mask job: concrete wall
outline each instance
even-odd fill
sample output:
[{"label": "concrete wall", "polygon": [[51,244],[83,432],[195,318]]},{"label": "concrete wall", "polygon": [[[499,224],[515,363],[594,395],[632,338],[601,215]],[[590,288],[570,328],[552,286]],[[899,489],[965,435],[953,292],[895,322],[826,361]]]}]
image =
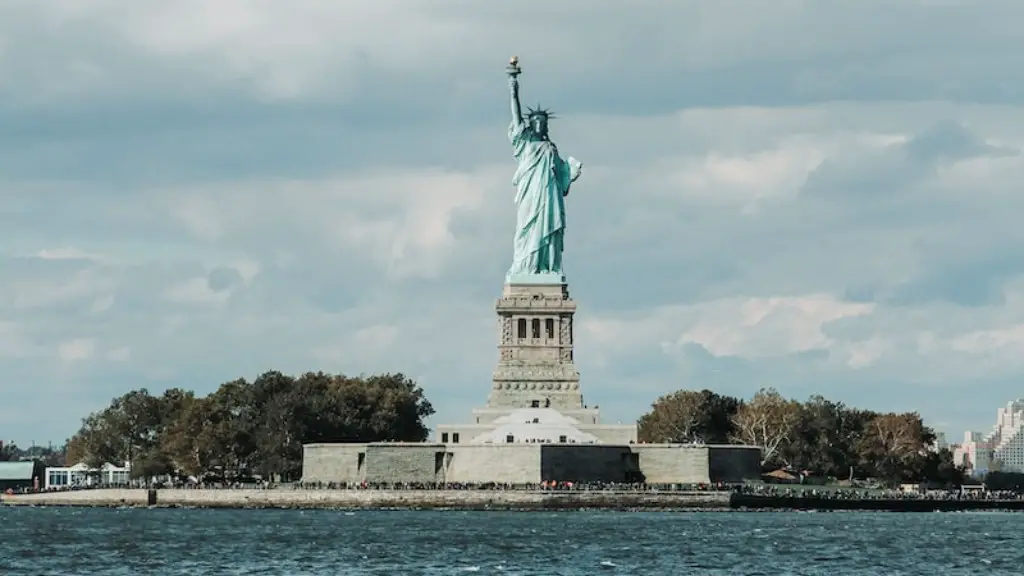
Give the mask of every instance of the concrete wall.
[{"label": "concrete wall", "polygon": [[543,481],[597,482],[626,482],[630,480],[629,471],[635,469],[632,463],[632,453],[629,446],[557,444],[541,446],[540,476]]},{"label": "concrete wall", "polygon": [[372,444],[314,444],[304,446],[303,482],[391,483],[406,482],[429,483],[486,483],[490,482],[519,484],[538,483],[543,480],[587,482],[626,482],[633,476],[629,473],[638,467],[646,482],[653,484],[691,484],[721,482],[736,482],[760,477],[760,451],[756,447],[665,444],[503,444],[489,445],[418,443],[376,443]]},{"label": "concrete wall", "polygon": [[445,445],[441,444],[401,443],[375,443],[367,445],[365,461],[365,481],[372,483],[405,482],[418,483],[431,483],[443,481],[442,469],[444,464]]},{"label": "concrete wall", "polygon": [[671,444],[637,444],[630,447],[639,457],[639,466],[647,483],[656,484],[670,484],[674,483],[685,484],[710,483],[707,446]]},{"label": "concrete wall", "polygon": [[630,448],[639,455],[639,464],[647,483],[690,483],[739,482],[760,477],[760,449],[756,447],[727,445],[636,444]]},{"label": "concrete wall", "polygon": [[482,483],[493,482],[517,484],[537,483],[541,481],[541,444],[469,445],[453,445],[447,445],[451,458],[446,462],[443,482]]},{"label": "concrete wall", "polygon": [[147,489],[131,489],[115,488],[113,489],[95,489],[75,491],[69,491],[45,492],[34,494],[12,495],[0,494],[0,502],[13,505],[57,505],[80,506],[146,506],[148,502]]},{"label": "concrete wall", "polygon": [[711,482],[725,482],[730,483],[759,478],[761,473],[761,450],[755,446],[743,446],[713,445],[708,447],[709,453],[709,474]]},{"label": "concrete wall", "polygon": [[360,467],[360,454],[365,454],[367,444],[331,444],[308,444],[303,446],[303,470],[302,477],[304,482],[334,482],[359,483],[365,479],[365,456],[363,461],[364,465]]}]

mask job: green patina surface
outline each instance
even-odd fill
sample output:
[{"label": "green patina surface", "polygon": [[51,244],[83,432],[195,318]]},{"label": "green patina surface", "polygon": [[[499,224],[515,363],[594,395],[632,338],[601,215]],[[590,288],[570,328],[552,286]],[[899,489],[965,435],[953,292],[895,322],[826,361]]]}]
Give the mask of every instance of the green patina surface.
[{"label": "green patina surface", "polygon": [[564,283],[562,259],[566,221],[565,199],[572,184],[581,175],[582,163],[571,157],[562,157],[553,141],[549,139],[548,122],[554,116],[543,108],[530,109],[524,114],[520,101],[518,76],[521,71],[515,61],[507,69],[511,93],[512,120],[507,133],[518,165],[512,180],[516,188],[517,224],[514,240],[513,262],[506,279],[510,283],[537,284]]}]

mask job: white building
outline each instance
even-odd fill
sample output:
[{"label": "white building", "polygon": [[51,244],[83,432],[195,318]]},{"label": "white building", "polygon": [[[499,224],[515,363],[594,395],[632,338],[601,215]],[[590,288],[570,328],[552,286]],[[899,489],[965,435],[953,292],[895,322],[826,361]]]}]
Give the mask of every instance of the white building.
[{"label": "white building", "polygon": [[47,467],[46,471],[44,488],[48,490],[56,490],[98,485],[127,485],[130,480],[130,465],[119,466],[109,463],[104,464],[99,470],[90,468],[84,463],[79,463],[69,467]]},{"label": "white building", "polygon": [[979,476],[994,470],[1024,473],[1024,399],[1018,399],[997,410],[996,423],[992,430],[986,434],[971,431],[965,432],[964,441],[954,449],[954,463],[968,466],[972,475]]}]

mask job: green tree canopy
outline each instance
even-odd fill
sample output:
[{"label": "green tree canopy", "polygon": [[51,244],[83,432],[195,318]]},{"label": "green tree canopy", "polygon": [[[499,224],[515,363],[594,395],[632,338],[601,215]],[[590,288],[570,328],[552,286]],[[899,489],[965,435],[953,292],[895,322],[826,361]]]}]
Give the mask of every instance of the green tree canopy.
[{"label": "green tree canopy", "polygon": [[917,413],[889,413],[877,415],[867,422],[864,431],[855,448],[859,456],[859,465],[876,477],[892,483],[914,481],[921,478],[932,452],[931,447],[935,439],[935,433],[925,425]]},{"label": "green tree canopy", "polygon": [[69,442],[69,451],[92,466],[131,461],[134,475],[147,477],[168,472],[200,477],[210,474],[231,478],[257,474],[267,477],[297,478],[301,473],[302,444],[318,442],[423,441],[430,434],[423,421],[435,412],[419,386],[400,373],[358,377],[309,372],[295,378],[272,370],[250,382],[240,379],[224,383],[213,393],[202,398],[186,390],[171,389],[156,397],[143,388],[114,399],[110,406],[85,418],[81,429]]},{"label": "green tree canopy", "polygon": [[856,408],[815,395],[804,402],[787,399],[772,388],[764,388],[747,401],[709,391],[681,390],[661,396],[638,421],[638,437],[642,442],[685,443],[701,440],[708,443],[731,442],[760,446],[765,470],[784,467],[814,475],[836,478],[873,478],[889,483],[923,480],[942,485],[957,486],[963,481],[964,468],[954,464],[951,451],[934,449],[935,434],[916,413],[881,414]]},{"label": "green tree canopy", "polygon": [[19,451],[16,445],[12,443],[4,443],[0,449],[0,462],[4,462],[14,460],[19,456]]},{"label": "green tree canopy", "polygon": [[766,388],[758,391],[750,401],[741,404],[733,418],[733,440],[745,444],[759,446],[762,452],[762,464],[779,460],[779,454],[784,453],[786,446],[793,441],[802,410],[798,402],[785,399],[774,388]]},{"label": "green tree canopy", "polygon": [[686,443],[700,441],[707,443],[725,443],[733,432],[732,420],[739,406],[739,401],[734,398],[717,394],[709,390],[696,391],[690,390],[681,390],[658,398],[652,405],[651,411],[642,416],[638,422],[638,438],[644,442],[667,443]]}]

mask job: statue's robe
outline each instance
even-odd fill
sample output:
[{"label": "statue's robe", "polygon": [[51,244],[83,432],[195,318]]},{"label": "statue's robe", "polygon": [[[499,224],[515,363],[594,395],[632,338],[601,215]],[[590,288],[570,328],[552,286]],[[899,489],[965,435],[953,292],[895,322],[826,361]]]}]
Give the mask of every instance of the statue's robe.
[{"label": "statue's robe", "polygon": [[562,274],[562,261],[563,241],[566,219],[564,198],[569,192],[572,182],[579,176],[581,165],[575,158],[561,159],[555,144],[538,136],[526,122],[512,121],[508,134],[518,166],[512,181],[517,190],[515,201],[517,208],[517,228],[515,236],[513,264],[509,271],[510,276],[517,275],[547,273]]}]

